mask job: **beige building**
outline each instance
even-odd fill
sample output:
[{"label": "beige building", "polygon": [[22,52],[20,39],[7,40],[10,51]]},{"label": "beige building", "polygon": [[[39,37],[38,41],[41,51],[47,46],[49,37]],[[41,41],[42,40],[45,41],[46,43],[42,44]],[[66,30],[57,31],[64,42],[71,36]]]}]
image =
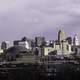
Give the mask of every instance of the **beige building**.
[{"label": "beige building", "polygon": [[65,40],[65,34],[63,30],[59,30],[58,35],[58,39],[59,45],[61,42],[61,41]]},{"label": "beige building", "polygon": [[[48,46],[50,47],[44,47],[44,55],[49,55],[50,51],[51,52],[57,51],[57,55],[64,55],[71,54],[71,45],[67,42],[69,41],[65,40],[64,34],[65,35],[63,31],[60,30],[58,34],[58,42],[56,42],[58,43],[54,42],[52,47]],[[54,53],[53,52],[53,54],[54,54]]]}]

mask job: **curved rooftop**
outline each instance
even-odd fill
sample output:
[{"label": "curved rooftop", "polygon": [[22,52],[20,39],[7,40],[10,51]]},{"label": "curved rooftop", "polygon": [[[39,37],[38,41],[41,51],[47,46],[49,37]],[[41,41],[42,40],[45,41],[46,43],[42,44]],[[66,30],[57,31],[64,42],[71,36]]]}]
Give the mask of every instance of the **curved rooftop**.
[{"label": "curved rooftop", "polygon": [[13,46],[9,48],[5,51],[8,53],[16,53],[23,52],[27,52],[27,49],[25,47],[19,46]]}]

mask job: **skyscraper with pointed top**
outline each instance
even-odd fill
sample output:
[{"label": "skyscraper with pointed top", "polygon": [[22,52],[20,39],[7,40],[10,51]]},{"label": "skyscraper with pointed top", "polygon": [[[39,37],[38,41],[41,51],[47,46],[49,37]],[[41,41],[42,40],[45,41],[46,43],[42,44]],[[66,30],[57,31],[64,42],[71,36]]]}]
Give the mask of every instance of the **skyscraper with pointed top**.
[{"label": "skyscraper with pointed top", "polygon": [[58,35],[58,41],[60,45],[61,41],[63,41],[65,38],[65,34],[63,30],[59,30]]}]

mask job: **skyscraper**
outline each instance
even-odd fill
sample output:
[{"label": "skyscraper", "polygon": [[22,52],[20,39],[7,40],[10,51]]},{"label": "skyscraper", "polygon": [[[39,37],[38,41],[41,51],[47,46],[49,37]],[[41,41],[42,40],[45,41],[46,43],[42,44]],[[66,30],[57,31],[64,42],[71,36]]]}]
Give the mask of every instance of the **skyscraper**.
[{"label": "skyscraper", "polygon": [[40,47],[45,45],[45,38],[43,37],[38,36],[40,37],[35,37],[35,43],[37,47]]},{"label": "skyscraper", "polygon": [[71,46],[72,43],[72,38],[71,37],[67,37],[66,39]]},{"label": "skyscraper", "polygon": [[7,44],[4,40],[1,45],[1,49],[5,50],[7,48]]},{"label": "skyscraper", "polygon": [[59,30],[58,35],[58,41],[60,45],[61,41],[63,41],[65,38],[65,34],[63,30]]},{"label": "skyscraper", "polygon": [[73,39],[73,45],[78,46],[79,44],[79,40],[77,35],[76,33]]}]

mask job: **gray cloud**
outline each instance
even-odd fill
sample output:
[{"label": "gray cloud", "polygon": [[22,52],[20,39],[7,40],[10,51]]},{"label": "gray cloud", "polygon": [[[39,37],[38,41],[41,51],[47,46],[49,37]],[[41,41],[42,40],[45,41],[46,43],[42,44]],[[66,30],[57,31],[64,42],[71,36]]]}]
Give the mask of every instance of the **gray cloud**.
[{"label": "gray cloud", "polygon": [[52,39],[57,38],[57,33],[58,29],[63,27],[65,31],[67,34],[68,35],[72,34],[71,37],[74,33],[73,32],[77,33],[78,32],[79,34],[79,30],[80,22],[79,24],[80,18],[80,1],[78,0],[13,0],[15,1],[9,0],[0,0],[0,36],[1,40],[12,40],[17,39],[23,36],[26,36],[31,38],[35,36],[40,35],[46,36],[47,39]]}]

